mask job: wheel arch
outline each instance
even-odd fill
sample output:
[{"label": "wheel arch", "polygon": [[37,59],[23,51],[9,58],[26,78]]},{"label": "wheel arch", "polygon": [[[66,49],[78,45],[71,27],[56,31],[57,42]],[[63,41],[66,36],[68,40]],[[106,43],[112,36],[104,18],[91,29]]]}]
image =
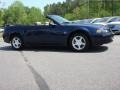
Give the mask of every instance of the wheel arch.
[{"label": "wheel arch", "polygon": [[15,33],[11,33],[9,39],[9,43],[14,36],[18,36],[22,38],[21,34],[18,32],[13,32]]},{"label": "wheel arch", "polygon": [[77,29],[79,30],[74,30],[74,31],[70,33],[67,39],[67,46],[69,46],[69,41],[72,36],[77,33],[80,33],[86,35],[87,39],[88,38],[90,45],[92,45],[92,40],[90,36],[89,32],[86,31],[81,29]]}]

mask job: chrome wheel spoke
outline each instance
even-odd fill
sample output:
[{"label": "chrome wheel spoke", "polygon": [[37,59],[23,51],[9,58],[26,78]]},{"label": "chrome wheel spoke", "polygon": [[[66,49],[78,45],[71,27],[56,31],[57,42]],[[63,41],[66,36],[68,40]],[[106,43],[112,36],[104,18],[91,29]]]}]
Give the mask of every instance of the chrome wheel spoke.
[{"label": "chrome wheel spoke", "polygon": [[78,49],[81,49],[80,45],[78,45]]},{"label": "chrome wheel spoke", "polygon": [[72,41],[72,46],[75,48],[73,49],[80,50],[84,49],[86,45],[86,41],[85,41],[84,37],[80,36],[75,36]]},{"label": "chrome wheel spoke", "polygon": [[87,45],[83,42],[81,42],[81,45]]},{"label": "chrome wheel spoke", "polygon": [[79,41],[82,41],[83,37],[80,37]]},{"label": "chrome wheel spoke", "polygon": [[12,46],[17,49],[21,47],[21,42],[20,38],[16,37],[14,37],[12,41]]}]

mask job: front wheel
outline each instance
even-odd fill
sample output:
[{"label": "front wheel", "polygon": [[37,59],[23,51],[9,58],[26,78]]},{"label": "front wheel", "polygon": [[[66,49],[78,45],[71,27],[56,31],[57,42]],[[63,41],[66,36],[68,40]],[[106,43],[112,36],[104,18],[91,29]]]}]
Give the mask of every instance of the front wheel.
[{"label": "front wheel", "polygon": [[11,45],[13,49],[18,50],[22,49],[23,45],[23,43],[22,39],[18,36],[14,36],[11,40]]},{"label": "front wheel", "polygon": [[78,52],[86,50],[89,46],[89,41],[86,35],[82,34],[78,33],[80,34],[74,34],[70,39],[69,44],[72,49],[73,50]]}]

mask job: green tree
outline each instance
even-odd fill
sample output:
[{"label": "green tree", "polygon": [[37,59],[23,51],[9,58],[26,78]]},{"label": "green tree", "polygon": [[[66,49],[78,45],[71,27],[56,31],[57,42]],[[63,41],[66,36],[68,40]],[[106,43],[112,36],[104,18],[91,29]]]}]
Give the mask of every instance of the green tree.
[{"label": "green tree", "polygon": [[6,24],[26,24],[27,22],[27,16],[24,8],[25,8],[23,4],[19,1],[15,1],[5,12],[5,14],[4,19]]},{"label": "green tree", "polygon": [[99,14],[100,17],[111,16],[111,13],[107,12],[109,11],[101,10],[101,12]]},{"label": "green tree", "polygon": [[67,13],[66,15],[65,13],[65,18],[69,20],[74,20],[75,18],[73,13]]},{"label": "green tree", "polygon": [[33,7],[32,7],[29,12],[28,15],[29,24],[30,23],[39,22],[43,22],[44,20],[44,18],[40,9]]},{"label": "green tree", "polygon": [[19,1],[15,1],[10,7],[9,5],[9,8],[5,10],[5,13],[4,18],[5,24],[29,24],[40,21],[43,22],[44,19],[42,13],[40,9],[34,7],[30,8],[26,7]]},{"label": "green tree", "polygon": [[0,9],[0,28],[4,23],[3,17],[4,15],[4,10],[2,9]]},{"label": "green tree", "polygon": [[80,8],[80,7],[75,8],[73,11],[73,13],[75,17],[75,19],[84,19],[88,18],[88,12],[86,8],[86,7],[83,6],[83,7]]},{"label": "green tree", "polygon": [[[71,19],[75,19],[90,18],[105,16],[110,16],[115,15],[113,16],[120,15],[120,0],[65,0],[67,1],[60,4],[59,3],[55,4],[51,4],[46,6],[45,9],[45,15],[50,14],[56,14],[64,16],[67,18]],[[73,17],[74,16],[76,17]]]}]

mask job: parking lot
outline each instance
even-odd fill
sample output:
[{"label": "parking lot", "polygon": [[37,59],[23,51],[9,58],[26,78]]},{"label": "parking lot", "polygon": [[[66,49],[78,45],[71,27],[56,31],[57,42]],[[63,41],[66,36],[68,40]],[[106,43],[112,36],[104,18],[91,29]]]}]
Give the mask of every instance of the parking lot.
[{"label": "parking lot", "polygon": [[92,48],[85,52],[77,53],[73,52],[66,48],[62,47],[50,47],[30,48],[26,48],[25,50],[19,51],[13,51],[10,45],[3,42],[0,42],[0,90],[120,90],[120,36],[115,36],[113,41],[112,43],[97,47]]}]

